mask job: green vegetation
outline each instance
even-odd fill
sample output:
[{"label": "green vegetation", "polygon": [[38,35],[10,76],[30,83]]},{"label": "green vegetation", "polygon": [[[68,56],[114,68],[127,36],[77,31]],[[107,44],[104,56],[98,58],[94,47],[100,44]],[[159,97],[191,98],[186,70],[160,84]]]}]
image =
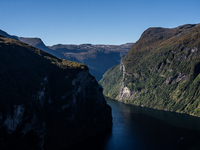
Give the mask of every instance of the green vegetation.
[{"label": "green vegetation", "polygon": [[[116,80],[121,72],[116,66],[111,77],[110,70],[106,73],[100,83],[104,89],[104,94],[112,98],[116,98],[119,94],[122,81],[124,81],[124,86],[130,90],[131,94],[129,97],[124,97],[123,101],[130,104],[164,110],[190,114],[196,116],[200,116],[200,74],[200,24],[196,25],[185,25],[173,29],[155,28],[151,28],[145,31],[140,38],[130,50],[127,55],[123,59],[123,64],[125,67],[125,75],[124,79]],[[116,90],[111,90],[113,88]]]},{"label": "green vegetation", "polygon": [[[0,89],[1,100],[0,103],[4,104],[6,103],[10,104],[14,104],[28,102],[35,96],[37,95],[38,91],[41,87],[41,83],[43,83],[45,77],[52,78],[51,82],[47,84],[49,84],[49,88],[55,86],[59,87],[52,90],[52,95],[57,95],[56,92],[64,95],[68,89],[72,89],[71,81],[64,79],[67,74],[75,74],[68,77],[71,79],[75,78],[77,73],[84,69],[88,69],[86,65],[57,58],[47,53],[36,48],[21,42],[11,39],[0,36],[0,69],[1,67],[0,76],[0,80],[1,84]],[[59,78],[60,86],[56,82]]]},{"label": "green vegetation", "polygon": [[121,70],[120,69],[120,65],[116,65],[118,66],[115,66],[108,70],[104,75],[102,79],[99,83],[104,87],[103,93],[107,96],[112,98],[116,99],[118,98],[118,94],[119,88],[123,75],[123,71]]}]

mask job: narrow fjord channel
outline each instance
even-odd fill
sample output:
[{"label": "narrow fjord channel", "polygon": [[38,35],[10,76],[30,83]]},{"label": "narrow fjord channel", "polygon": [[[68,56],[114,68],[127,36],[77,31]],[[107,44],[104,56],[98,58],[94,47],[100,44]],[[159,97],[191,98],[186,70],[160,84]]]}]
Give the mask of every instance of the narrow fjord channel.
[{"label": "narrow fjord channel", "polygon": [[105,133],[84,141],[72,147],[72,149],[76,149],[107,150],[180,150],[191,150],[200,149],[199,145],[200,141],[200,118],[182,114],[157,110],[146,108],[138,107],[121,103],[115,100],[107,99],[107,103],[112,107],[113,125],[111,130],[109,130]]}]

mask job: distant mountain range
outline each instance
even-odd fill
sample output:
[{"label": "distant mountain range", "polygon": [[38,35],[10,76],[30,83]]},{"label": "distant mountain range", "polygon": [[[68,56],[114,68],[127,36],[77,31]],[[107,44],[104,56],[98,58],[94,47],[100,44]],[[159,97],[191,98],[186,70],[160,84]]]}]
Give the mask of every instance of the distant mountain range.
[{"label": "distant mountain range", "polygon": [[104,74],[103,78],[99,83],[104,87],[104,94],[112,98],[114,98],[125,103],[131,104],[139,106],[178,112],[190,114],[191,115],[200,116],[200,43],[200,24],[189,24],[170,29],[168,28],[150,28],[146,30],[122,60],[120,64],[110,69]]},{"label": "distant mountain range", "polygon": [[9,38],[10,38],[24,42],[30,45],[40,49],[53,55],[59,58],[78,62],[86,64],[89,68],[90,72],[96,79],[98,81],[100,80],[105,72],[112,67],[120,63],[121,59],[129,50],[134,44],[135,43],[128,43],[120,45],[94,45],[90,44],[72,45],[65,45],[61,44],[50,46],[46,46],[40,38],[27,38],[14,36],[10,35],[4,31],[0,30],[0,34],[1,34]]},{"label": "distant mountain range", "polygon": [[65,57],[65,59],[73,61],[80,62],[85,64],[89,67],[90,71],[91,74],[94,75],[98,82],[101,78],[102,78],[103,74],[109,69],[115,65],[119,64],[119,61],[120,63],[122,57],[126,54],[133,45],[133,43],[126,43],[128,44],[118,45],[94,45],[90,44],[72,45],[61,45],[61,44],[48,47],[49,48],[63,54]]}]

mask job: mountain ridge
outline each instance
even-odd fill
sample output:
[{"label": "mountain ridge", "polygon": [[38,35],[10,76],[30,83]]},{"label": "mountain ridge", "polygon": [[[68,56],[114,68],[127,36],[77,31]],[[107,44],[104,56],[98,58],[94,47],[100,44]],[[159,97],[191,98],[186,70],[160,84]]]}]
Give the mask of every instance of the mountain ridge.
[{"label": "mountain ridge", "polygon": [[123,102],[126,103],[144,107],[190,114],[191,115],[200,116],[200,105],[199,99],[200,99],[198,83],[199,83],[199,59],[200,55],[199,51],[200,47],[200,24],[192,25],[188,24],[174,28],[150,28],[144,31],[140,38],[125,56],[122,60],[120,65],[114,67],[104,74],[103,79],[99,82],[104,89],[104,94]]},{"label": "mountain ridge", "polygon": [[128,43],[120,45],[103,45],[83,44],[78,45],[72,44],[59,44],[51,46],[46,46],[40,38],[27,38],[23,37],[11,36],[5,32],[4,31],[0,30],[0,34],[2,32],[6,37],[10,38],[14,38],[18,40],[40,49],[49,53],[59,58],[60,58],[77,62],[84,63],[88,65],[90,73],[99,81],[107,70],[113,66],[118,64],[122,58],[134,44],[135,43]]},{"label": "mountain ridge", "polygon": [[18,40],[18,37],[14,35],[11,35],[4,31],[0,29],[0,35],[2,35],[8,38],[9,38],[13,39]]}]

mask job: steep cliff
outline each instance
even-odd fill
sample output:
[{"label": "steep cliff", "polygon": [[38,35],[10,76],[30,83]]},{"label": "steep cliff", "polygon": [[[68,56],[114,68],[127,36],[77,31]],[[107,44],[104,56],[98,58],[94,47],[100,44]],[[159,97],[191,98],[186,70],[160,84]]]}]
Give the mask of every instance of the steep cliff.
[{"label": "steep cliff", "polygon": [[0,90],[0,144],[1,149],[63,149],[79,141],[92,136],[103,131],[107,128],[111,127],[112,123],[111,109],[107,104],[102,93],[102,89],[98,84],[93,76],[90,75],[86,65],[57,58],[45,52],[24,43],[0,36]]},{"label": "steep cliff", "polygon": [[[114,67],[108,71],[100,82],[104,89],[104,94],[123,102],[135,105],[170,111],[174,111],[193,115],[200,116],[200,95],[199,91],[200,75],[200,24],[194,25],[189,24],[170,29],[166,28],[150,28],[146,30],[122,60],[120,65]],[[115,77],[118,79],[114,81]],[[112,80],[115,82],[111,84]],[[111,89],[114,87],[115,90]]]}]

